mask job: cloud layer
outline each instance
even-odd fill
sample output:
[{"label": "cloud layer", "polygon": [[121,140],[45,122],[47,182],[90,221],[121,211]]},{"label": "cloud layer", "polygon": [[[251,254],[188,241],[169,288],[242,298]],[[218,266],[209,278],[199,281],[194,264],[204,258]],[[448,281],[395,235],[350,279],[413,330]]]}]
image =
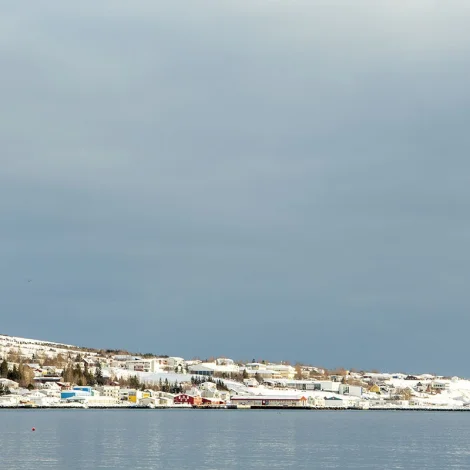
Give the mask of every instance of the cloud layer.
[{"label": "cloud layer", "polygon": [[328,366],[395,368],[466,375],[468,367],[464,359],[468,312],[470,167],[469,150],[470,7],[466,3],[417,1],[404,5],[374,2],[307,1],[287,2],[152,2],[49,2],[48,6],[11,4],[0,17],[0,165],[1,331],[6,333],[88,345],[204,357],[211,355],[311,362]]}]

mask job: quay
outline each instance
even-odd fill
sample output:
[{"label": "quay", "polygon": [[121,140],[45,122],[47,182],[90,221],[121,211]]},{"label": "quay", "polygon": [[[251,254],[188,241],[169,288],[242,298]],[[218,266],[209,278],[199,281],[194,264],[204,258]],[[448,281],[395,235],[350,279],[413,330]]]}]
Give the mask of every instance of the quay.
[{"label": "quay", "polygon": [[339,412],[350,411],[360,411],[369,412],[379,411],[394,412],[394,411],[405,412],[469,412],[470,408],[466,407],[373,407],[369,408],[347,407],[331,407],[273,406],[253,405],[249,406],[231,405],[196,405],[185,407],[163,406],[150,407],[148,406],[113,406],[105,405],[101,406],[97,405],[81,406],[23,406],[0,406],[0,412],[3,410],[127,410],[131,411],[168,410],[227,410],[234,411],[267,410],[302,411],[335,411]]}]

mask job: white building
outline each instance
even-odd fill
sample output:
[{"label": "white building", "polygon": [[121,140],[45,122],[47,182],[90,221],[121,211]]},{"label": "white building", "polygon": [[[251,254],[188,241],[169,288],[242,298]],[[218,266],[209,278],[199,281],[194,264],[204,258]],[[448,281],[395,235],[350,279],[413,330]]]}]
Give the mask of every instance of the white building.
[{"label": "white building", "polygon": [[352,396],[361,397],[363,393],[363,389],[361,386],[345,384],[340,384],[338,392],[342,395],[347,395]]},{"label": "white building", "polygon": [[195,374],[199,375],[212,376],[216,373],[225,374],[236,374],[240,372],[240,367],[232,362],[230,363],[219,363],[215,362],[207,363],[201,363],[189,366],[188,369],[190,374]]},{"label": "white building", "polygon": [[449,384],[448,382],[438,381],[434,381],[432,382],[431,383],[431,388],[434,390],[448,390],[449,388]]},{"label": "white building", "polygon": [[330,392],[337,393],[339,394],[340,386],[341,385],[339,382],[327,381],[320,381],[321,390]]},{"label": "white building", "polygon": [[307,402],[309,406],[322,408],[325,407],[325,401],[323,397],[317,396],[309,396]]},{"label": "white building", "polygon": [[295,368],[289,365],[272,363],[266,364],[253,362],[245,364],[244,369],[250,376],[258,374],[262,377],[265,378],[293,380],[296,374]]},{"label": "white building", "polygon": [[105,386],[100,386],[96,387],[96,391],[102,396],[106,397],[110,397],[114,398],[117,402],[120,400],[120,387],[118,386],[104,385]]},{"label": "white building", "polygon": [[113,406],[119,404],[113,397],[109,397],[98,395],[90,395],[88,396],[81,396],[73,397],[68,399],[69,402],[78,402],[83,403],[90,406]]},{"label": "white building", "polygon": [[124,362],[136,359],[140,359],[140,357],[138,357],[130,355],[116,355],[112,356],[112,359],[119,362]]},{"label": "white building", "polygon": [[217,389],[217,387],[215,383],[213,382],[205,382],[201,384],[200,383],[199,388],[200,390],[213,391]]},{"label": "white building", "polygon": [[285,379],[289,379],[290,380],[295,378],[296,372],[295,368],[289,365],[281,364],[269,363],[268,368],[274,372],[273,378]]},{"label": "white building", "polygon": [[307,398],[299,395],[291,395],[293,396],[285,395],[269,395],[265,396],[231,396],[231,403],[240,406],[274,407],[303,407],[307,406]]},{"label": "white building", "polygon": [[127,370],[133,371],[146,372],[153,372],[151,373],[159,372],[163,372],[160,366],[158,359],[136,359],[134,360],[126,361],[126,366]]},{"label": "white building", "polygon": [[346,408],[350,406],[350,401],[346,399],[343,397],[339,397],[333,396],[335,397],[325,397],[324,399],[325,407],[330,408]]},{"label": "white building", "polygon": [[0,398],[0,407],[4,407],[17,406],[22,398],[20,395],[16,395],[10,394],[8,395],[1,395]]},{"label": "white building", "polygon": [[58,396],[49,396],[46,394],[39,391],[36,391],[26,397],[30,403],[32,403],[37,406],[52,406],[56,405],[60,403],[60,395]]},{"label": "white building", "polygon": [[248,378],[253,377],[257,375],[263,379],[271,379],[277,374],[273,369],[267,368],[266,364],[258,363],[249,363],[240,369],[248,375]]},{"label": "white building", "polygon": [[258,387],[259,383],[258,382],[255,378],[248,378],[243,380],[243,384],[248,387]]},{"label": "white building", "polygon": [[172,371],[178,370],[179,371],[183,371],[185,368],[185,361],[183,358],[179,357],[168,357],[167,360],[167,365],[169,370]]}]

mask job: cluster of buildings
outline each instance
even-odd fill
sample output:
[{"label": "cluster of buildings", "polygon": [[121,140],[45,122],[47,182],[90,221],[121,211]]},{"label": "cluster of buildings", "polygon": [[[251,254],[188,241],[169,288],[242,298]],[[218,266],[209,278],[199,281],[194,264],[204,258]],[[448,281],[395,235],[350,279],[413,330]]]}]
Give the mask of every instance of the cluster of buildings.
[{"label": "cluster of buildings", "polygon": [[[31,390],[21,388],[18,383],[4,378],[0,379],[0,384],[11,392],[0,396],[0,406],[61,407],[223,407],[254,408],[284,407],[319,408],[353,408],[368,409],[372,408],[447,407],[470,407],[470,382],[456,377],[449,379],[429,375],[413,376],[402,374],[347,374],[340,379],[334,374],[324,380],[292,378],[292,371],[287,367],[276,369],[269,365],[255,363],[236,365],[233,361],[220,359],[210,363],[190,364],[188,373],[172,374],[179,377],[180,392],[173,393],[147,388],[129,388],[112,381],[105,385],[81,386],[63,381],[59,375],[54,375],[52,368],[38,369],[36,387]],[[241,381],[217,378],[230,372],[245,376]],[[262,378],[248,371],[271,371],[269,377]],[[141,371],[130,369],[137,374],[152,373],[150,369]],[[117,369],[102,369],[106,372],[115,374]],[[168,371],[161,375],[169,375]]]},{"label": "cluster of buildings", "polygon": [[[178,357],[101,353],[96,351],[85,351],[71,346],[0,336],[0,359],[8,358],[8,368],[19,367],[19,361],[30,370],[32,386],[23,389],[20,383],[5,377],[0,378],[0,406],[64,407],[186,407],[190,406],[215,407],[252,407],[353,408],[372,408],[447,407],[463,409],[470,405],[470,382],[456,377],[448,378],[427,374],[417,375],[353,372],[342,370],[332,373],[320,368],[279,363],[260,362],[238,363],[228,358],[218,358],[210,361],[188,360]],[[102,380],[92,385],[82,385],[69,370],[96,374],[98,369]],[[68,365],[45,365],[59,359]]]},{"label": "cluster of buildings", "polygon": [[296,369],[290,365],[271,363],[260,363],[254,362],[241,365],[235,363],[232,359],[224,358],[218,358],[212,362],[192,361],[188,368],[188,372],[193,374],[205,376],[211,376],[220,375],[228,377],[241,373],[247,377],[253,378],[258,377],[262,379],[294,379],[297,373]]},{"label": "cluster of buildings", "polygon": [[170,372],[180,373],[186,371],[186,363],[182,357],[155,357],[147,358],[138,356],[126,355],[116,355],[109,358],[103,358],[102,365],[108,367],[125,369],[130,371],[141,372],[159,373]]}]

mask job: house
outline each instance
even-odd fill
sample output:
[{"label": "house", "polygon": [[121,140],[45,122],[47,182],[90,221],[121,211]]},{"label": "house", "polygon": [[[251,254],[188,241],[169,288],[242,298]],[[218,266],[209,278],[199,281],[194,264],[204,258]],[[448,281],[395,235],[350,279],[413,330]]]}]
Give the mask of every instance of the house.
[{"label": "house", "polygon": [[449,383],[438,381],[435,381],[431,382],[431,389],[434,390],[448,390],[449,388]]},{"label": "house", "polygon": [[[263,379],[263,385],[272,388],[282,389],[287,387],[287,385],[286,380],[276,379],[278,380],[272,379],[265,379],[267,378]],[[251,378],[247,379],[245,379],[244,382],[245,384],[245,380],[248,381],[255,380],[257,379]]]},{"label": "house", "polygon": [[421,400],[419,398],[411,397],[409,400],[409,406],[415,407],[418,406],[422,406],[423,404]]},{"label": "house", "polygon": [[330,378],[333,382],[341,382],[343,380],[344,376],[340,375],[331,375]]},{"label": "house", "polygon": [[214,375],[215,369],[215,364],[211,363],[198,363],[200,364],[190,365],[188,369],[189,373],[192,374],[206,376],[210,377]]},{"label": "house", "polygon": [[422,374],[417,377],[421,380],[432,380],[436,378],[434,375],[430,374]]},{"label": "house", "polygon": [[204,361],[198,359],[194,359],[192,360],[186,360],[185,363],[187,367],[191,366],[199,364],[200,364]]},{"label": "house", "polygon": [[212,376],[216,373],[221,374],[238,374],[240,370],[239,366],[233,362],[233,360],[224,358],[220,358],[213,362],[208,362],[191,365],[188,367],[189,373],[194,374],[208,376]]},{"label": "house", "polygon": [[[63,383],[59,382],[47,382],[49,383],[45,383],[42,388],[47,391],[57,392],[57,393],[61,391],[63,387]],[[67,387],[70,388],[70,385]]]},{"label": "house", "polygon": [[45,394],[38,391],[37,391],[27,396],[29,402],[37,406],[51,406],[59,403],[60,399],[56,397],[48,396]]},{"label": "house", "polygon": [[86,357],[82,359],[82,363],[84,367],[94,367],[96,364],[96,359],[92,357]]},{"label": "house", "polygon": [[307,401],[308,405],[314,407],[321,408],[325,407],[325,401],[323,397],[319,396],[309,396]]},{"label": "house", "polygon": [[300,374],[303,379],[308,379],[311,375],[311,369],[312,368],[303,366],[301,367],[300,368]]},{"label": "house", "polygon": [[0,398],[0,407],[5,407],[18,406],[19,403],[22,396],[18,395],[8,394],[10,395],[1,395]]},{"label": "house", "polygon": [[352,396],[361,397],[363,393],[363,390],[361,386],[352,385],[346,384],[340,384],[339,389],[339,394]]},{"label": "house", "polygon": [[240,369],[249,377],[253,377],[258,376],[264,380],[268,379],[272,379],[276,374],[276,372],[270,368],[267,368],[266,364],[253,362],[247,364]]},{"label": "house", "polygon": [[[301,380],[291,380],[280,379],[276,380],[267,380],[268,384],[275,384],[272,385],[280,388],[285,387],[297,390],[306,391],[326,391],[336,393],[340,393],[341,386],[345,386],[339,382],[327,381]],[[357,387],[355,386],[348,386],[351,387]],[[356,394],[356,389],[354,389]]]},{"label": "house", "polygon": [[198,364],[189,365],[188,369],[190,374],[204,375],[209,376],[213,376],[215,373],[220,374],[224,374],[228,375],[233,374],[238,374],[240,371],[240,367],[234,363],[232,359],[220,358],[212,362],[202,362]]},{"label": "house", "polygon": [[295,368],[289,365],[281,364],[269,363],[268,365],[268,369],[272,370],[274,373],[272,377],[274,378],[283,379],[294,379],[296,372]]},{"label": "house", "polygon": [[167,362],[169,371],[180,371],[182,372],[185,368],[185,362],[183,358],[179,357],[168,357]]},{"label": "house", "polygon": [[217,358],[216,361],[215,360],[217,366],[224,366],[233,368],[234,373],[239,371],[239,367],[232,359],[226,358]]},{"label": "house", "polygon": [[[133,359],[134,357],[135,356],[127,355],[113,355],[112,358],[111,366],[115,367],[119,367],[119,363],[124,363]],[[141,357],[137,358],[140,359],[140,358]]]},{"label": "house", "polygon": [[216,398],[220,398],[220,393],[215,384],[214,384],[210,382],[206,382],[206,383],[201,384],[198,389],[191,392],[189,393],[192,395],[201,395],[202,397],[216,399]]},{"label": "house", "polygon": [[327,391],[335,393],[339,393],[340,385],[342,385],[338,382],[328,381],[322,381],[321,380],[320,385],[322,391]]},{"label": "house", "polygon": [[382,393],[389,393],[392,388],[392,386],[383,382],[380,382],[376,384],[379,388]]},{"label": "house", "polygon": [[325,397],[324,400],[324,406],[328,408],[344,408],[349,406],[349,401],[344,399],[345,398],[337,397]]},{"label": "house", "polygon": [[44,375],[40,376],[35,376],[33,379],[35,383],[39,383],[44,384],[48,382],[62,382],[62,377],[58,375]]},{"label": "house", "polygon": [[419,392],[426,392],[428,385],[426,384],[421,383],[423,382],[419,382],[415,385],[414,390],[415,390]]},{"label": "house", "polygon": [[386,404],[385,400],[382,398],[379,398],[375,399],[368,399],[369,406],[372,407],[384,407]]},{"label": "house", "polygon": [[143,398],[139,401],[139,405],[142,406],[150,407],[150,408],[162,405],[159,398],[158,397],[154,397],[150,396],[149,397]]},{"label": "house", "polygon": [[392,400],[387,400],[387,405],[390,406],[395,406],[403,408],[404,407],[408,407],[409,405],[409,400],[401,399],[394,399]]},{"label": "house", "polygon": [[174,397],[173,401],[175,405],[176,404],[183,405],[183,404],[188,405],[201,405],[202,403],[202,397],[199,396],[195,396],[187,394],[179,394],[175,396]]},{"label": "house", "polygon": [[120,388],[119,386],[107,385],[103,385],[105,386],[100,386],[96,387],[96,389],[100,394],[101,396],[112,397],[118,402],[120,398]]},{"label": "house", "polygon": [[392,378],[395,379],[405,379],[406,377],[406,375],[401,373],[394,373],[396,374],[392,374]]},{"label": "house", "polygon": [[161,356],[154,358],[154,360],[160,369],[167,370],[168,372],[169,368],[169,360],[170,358],[166,356]]},{"label": "house", "polygon": [[158,372],[162,372],[161,365],[157,359],[136,359],[134,360],[126,361],[126,368],[131,371],[147,372],[151,372],[153,373]]},{"label": "house", "polygon": [[308,390],[321,390],[321,382],[315,382],[311,380],[296,380],[276,379],[278,380],[268,381],[268,383],[273,383],[280,388],[285,387],[297,390],[307,391]]},{"label": "house", "polygon": [[199,389],[205,391],[209,391],[213,392],[217,390],[217,385],[213,382],[203,382],[203,383],[199,385]]},{"label": "house", "polygon": [[248,387],[258,387],[259,383],[258,382],[255,378],[248,378],[243,380],[244,385]]}]

